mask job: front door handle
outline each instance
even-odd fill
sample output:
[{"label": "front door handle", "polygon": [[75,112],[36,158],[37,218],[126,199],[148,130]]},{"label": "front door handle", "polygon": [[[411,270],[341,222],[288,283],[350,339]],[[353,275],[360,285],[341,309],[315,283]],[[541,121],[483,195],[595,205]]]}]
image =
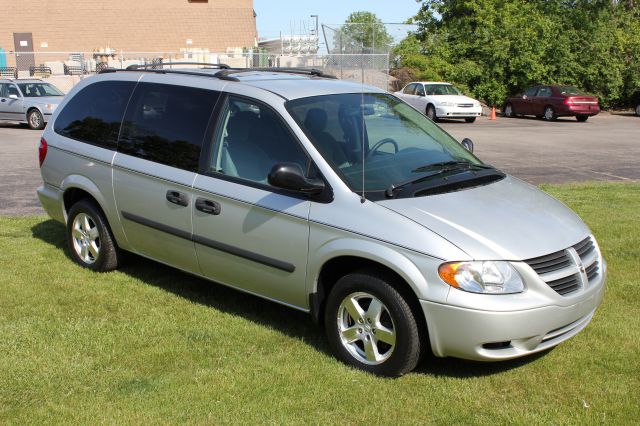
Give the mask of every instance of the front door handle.
[{"label": "front door handle", "polygon": [[177,205],[185,207],[188,206],[189,202],[189,198],[187,194],[179,192],[179,191],[172,190],[168,190],[166,193],[166,199],[170,202]]},{"label": "front door handle", "polygon": [[218,202],[211,200],[203,198],[197,198],[195,205],[196,209],[207,214],[215,215],[219,215],[221,211],[221,206]]}]

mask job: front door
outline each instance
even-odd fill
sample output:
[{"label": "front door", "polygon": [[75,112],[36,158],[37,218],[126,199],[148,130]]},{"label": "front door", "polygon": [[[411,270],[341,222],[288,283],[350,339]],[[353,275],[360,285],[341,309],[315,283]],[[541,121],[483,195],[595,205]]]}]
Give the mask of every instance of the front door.
[{"label": "front door", "polygon": [[[24,104],[23,98],[15,84],[11,83],[0,83],[0,119],[6,120],[21,121],[25,120],[23,103]],[[19,99],[10,98],[11,95],[15,95]]]},{"label": "front door", "polygon": [[198,167],[201,148],[206,137],[213,110],[220,92],[190,87],[177,86],[155,83],[159,76],[145,76],[146,78],[136,86],[126,111],[118,144],[118,151],[113,163],[113,184],[115,199],[123,229],[128,242],[137,253],[190,272],[199,273],[192,236],[191,210],[195,201],[191,191]]},{"label": "front door", "polygon": [[16,66],[19,71],[29,71],[31,66],[35,66],[33,41],[32,37],[32,33],[14,33],[14,46],[16,54]]},{"label": "front door", "polygon": [[305,287],[309,229],[308,219],[310,204],[308,199],[284,192],[269,185],[267,176],[274,164],[282,162],[298,163],[304,170],[310,170],[310,161],[289,129],[276,112],[259,102],[231,96],[225,101],[212,150],[211,160],[204,175],[198,175],[194,183],[193,236],[202,273],[213,280],[299,308],[308,308],[308,302]]}]

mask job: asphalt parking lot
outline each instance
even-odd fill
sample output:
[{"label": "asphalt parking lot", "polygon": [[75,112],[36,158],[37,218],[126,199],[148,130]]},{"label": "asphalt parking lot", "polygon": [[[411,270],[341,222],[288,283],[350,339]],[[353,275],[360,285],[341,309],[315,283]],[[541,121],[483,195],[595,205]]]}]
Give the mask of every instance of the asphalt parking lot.
[{"label": "asphalt parking lot", "polygon": [[[452,120],[439,123],[443,128],[458,140],[468,137],[474,141],[476,154],[485,161],[509,173],[534,184],[586,181],[629,181],[640,180],[640,118],[629,114],[610,114],[604,113],[579,124],[574,118],[560,119],[553,123],[531,118],[498,118],[495,122],[482,117],[472,124]],[[6,215],[43,214],[34,190],[41,184],[37,156],[40,132],[9,124],[0,124],[0,214]]]}]

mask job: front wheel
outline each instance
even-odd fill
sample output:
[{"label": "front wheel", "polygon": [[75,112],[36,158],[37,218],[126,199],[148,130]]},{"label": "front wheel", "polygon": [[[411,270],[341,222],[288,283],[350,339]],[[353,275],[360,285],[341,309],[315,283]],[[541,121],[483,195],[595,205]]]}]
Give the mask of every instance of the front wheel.
[{"label": "front wheel", "polygon": [[27,118],[27,122],[29,126],[32,130],[41,130],[45,127],[45,123],[42,114],[36,108],[28,112]]},{"label": "front wheel", "polygon": [[550,106],[546,106],[544,110],[543,119],[547,121],[552,121],[556,119],[557,117],[554,109]]},{"label": "front wheel", "polygon": [[388,281],[365,272],[355,272],[342,277],[336,284],[329,295],[325,312],[325,323],[328,340],[336,356],[345,363],[377,375],[386,376],[399,376],[414,369],[420,357],[421,347],[418,326],[412,311],[407,302]]},{"label": "front wheel", "polygon": [[508,118],[511,118],[515,116],[515,115],[512,103],[507,103],[504,108],[503,115]]},{"label": "front wheel", "polygon": [[578,122],[586,122],[588,120],[589,116],[585,115],[577,115],[576,118]]},{"label": "front wheel", "polygon": [[67,225],[67,237],[72,259],[81,266],[100,272],[110,271],[117,268],[120,260],[120,253],[107,222],[100,208],[94,203],[86,199],[77,202],[70,208]]},{"label": "front wheel", "polygon": [[433,121],[436,121],[437,119],[435,107],[432,105],[428,105],[426,109],[426,116]]}]

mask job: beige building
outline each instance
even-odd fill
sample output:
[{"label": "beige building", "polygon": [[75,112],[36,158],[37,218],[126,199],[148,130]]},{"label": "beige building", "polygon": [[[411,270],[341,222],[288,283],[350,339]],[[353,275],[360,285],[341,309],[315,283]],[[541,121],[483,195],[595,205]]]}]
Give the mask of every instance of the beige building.
[{"label": "beige building", "polygon": [[15,52],[38,52],[33,59],[28,55],[19,55],[18,66],[23,69],[31,64],[37,65],[60,55],[52,52],[92,52],[97,49],[111,48],[116,52],[137,52],[178,53],[183,49],[207,49],[211,52],[224,52],[230,49],[252,48],[257,44],[256,23],[252,0],[0,0],[0,46],[6,53],[7,64],[12,67],[15,63]]}]

